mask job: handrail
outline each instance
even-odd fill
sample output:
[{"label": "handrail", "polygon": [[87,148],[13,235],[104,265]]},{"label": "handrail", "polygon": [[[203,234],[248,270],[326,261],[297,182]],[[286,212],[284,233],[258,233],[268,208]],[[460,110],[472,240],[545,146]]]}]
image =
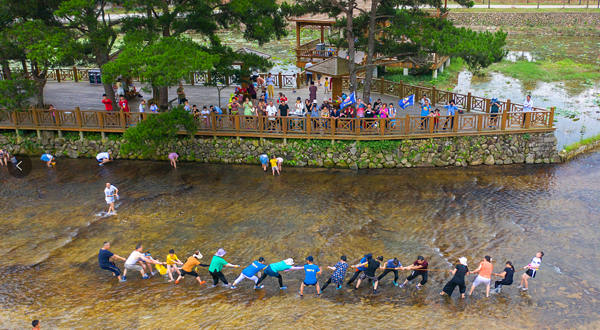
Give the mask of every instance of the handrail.
[{"label": "handrail", "polygon": [[[488,134],[536,131],[552,131],[553,111],[517,112],[496,113],[472,113],[452,116],[426,117],[408,115],[394,118],[341,118],[337,119],[316,117],[274,117],[212,114],[206,117],[200,116],[195,117],[198,135],[253,137],[277,137],[323,139],[340,139],[371,140]],[[128,127],[132,127],[151,116],[161,114],[133,112],[92,110],[60,110],[32,109],[20,112],[0,112],[0,129],[51,130],[104,132],[124,132]],[[182,129],[181,134],[186,134]]]}]

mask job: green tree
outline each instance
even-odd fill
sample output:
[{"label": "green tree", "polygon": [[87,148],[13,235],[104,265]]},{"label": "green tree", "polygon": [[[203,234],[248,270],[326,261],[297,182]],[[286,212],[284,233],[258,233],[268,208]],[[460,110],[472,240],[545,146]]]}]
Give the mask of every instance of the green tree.
[{"label": "green tree", "polygon": [[125,131],[124,136],[126,143],[123,144],[121,150],[126,154],[132,152],[141,154],[145,156],[150,156],[154,154],[161,144],[174,140],[179,136],[179,131],[181,127],[185,129],[188,134],[194,134],[198,129],[193,117],[181,106],[177,106],[168,112],[160,114],[148,114],[147,119],[142,121],[134,127],[129,128]]},{"label": "green tree", "polygon": [[134,40],[128,39],[117,59],[103,66],[103,80],[107,82],[114,82],[119,75],[138,77],[144,82],[148,83],[153,89],[174,86],[180,83],[182,79],[189,79],[190,72],[205,71],[212,69],[214,63],[218,62],[218,56],[209,54],[189,38],[179,37],[160,37],[156,42],[146,43],[140,39]]},{"label": "green tree", "polygon": [[13,74],[12,79],[8,79],[0,81],[0,110],[11,111],[24,111],[29,109],[32,97],[36,95],[37,89],[36,83],[21,74]]}]

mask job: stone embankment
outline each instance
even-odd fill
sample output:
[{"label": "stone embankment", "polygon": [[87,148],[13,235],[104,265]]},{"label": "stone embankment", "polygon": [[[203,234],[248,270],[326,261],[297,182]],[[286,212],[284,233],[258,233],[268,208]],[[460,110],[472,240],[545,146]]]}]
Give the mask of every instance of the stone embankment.
[{"label": "stone embankment", "polygon": [[449,17],[456,25],[463,26],[483,26],[506,27],[539,26],[554,26],[577,27],[600,27],[600,13],[596,12],[544,12],[523,12],[519,13],[497,12],[488,12],[456,13],[451,11]]},{"label": "stone embankment", "polygon": [[184,138],[167,143],[159,148],[154,155],[145,156],[134,153],[123,154],[119,151],[125,140],[67,140],[55,137],[53,132],[44,131],[41,139],[18,137],[14,135],[0,136],[0,147],[8,149],[11,153],[33,156],[50,153],[58,157],[83,158],[93,158],[98,152],[111,151],[117,159],[166,160],[169,152],[178,152],[181,160],[207,163],[230,164],[259,164],[259,157],[262,153],[284,157],[286,166],[363,169],[370,168],[394,168],[493,165],[520,163],[534,164],[545,163],[557,163],[561,161],[556,147],[557,141],[553,133],[512,134],[423,139],[378,141],[289,140],[285,143],[279,139],[237,139],[233,138],[205,139],[200,138],[196,139]]}]

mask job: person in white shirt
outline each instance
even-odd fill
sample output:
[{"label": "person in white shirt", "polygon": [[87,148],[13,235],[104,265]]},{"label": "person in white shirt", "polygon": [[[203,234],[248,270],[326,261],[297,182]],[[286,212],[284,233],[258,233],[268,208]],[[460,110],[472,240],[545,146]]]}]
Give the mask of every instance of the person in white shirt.
[{"label": "person in white shirt", "polygon": [[276,108],[273,104],[273,101],[270,101],[266,108],[267,114],[268,114],[268,118],[271,122],[271,125],[269,125],[271,129],[274,129],[276,125],[273,121],[277,118],[275,118],[278,114],[277,106]]},{"label": "person in white shirt", "polygon": [[428,101],[428,104],[431,104],[431,100],[428,98],[426,94],[423,94],[422,99],[420,101],[421,106],[423,106],[424,105],[426,100]]},{"label": "person in white shirt", "polygon": [[268,91],[268,98],[270,99],[274,99],[275,97],[274,87],[275,83],[275,78],[271,75],[273,74],[269,73],[266,79],[266,83]]},{"label": "person in white shirt", "polygon": [[530,112],[532,111],[533,103],[531,99],[531,95],[527,95],[527,97],[523,104],[523,112]]},{"label": "person in white shirt", "polygon": [[296,93],[296,90],[295,90],[297,86],[296,74],[293,74],[292,78],[290,80],[292,87],[293,93]]},{"label": "person in white shirt", "polygon": [[304,105],[302,102],[300,97],[298,97],[294,107],[294,115],[297,116],[303,116],[304,112]]},{"label": "person in white shirt", "polygon": [[146,106],[146,101],[144,100],[142,100],[139,106],[139,112],[143,112],[141,113],[145,112]]},{"label": "person in white shirt", "polygon": [[114,186],[109,183],[106,183],[106,187],[104,191],[106,201],[109,206],[109,211],[108,209],[107,215],[110,214],[114,214],[115,210],[114,206],[115,198],[118,199],[118,189]]},{"label": "person in white shirt", "polygon": [[526,271],[522,276],[522,278],[519,286],[517,286],[517,289],[521,289],[521,287],[523,291],[528,291],[528,280],[535,277],[538,269],[540,267],[544,253],[540,251],[536,255],[528,265],[523,268],[527,270]]},{"label": "person in white shirt", "polygon": [[109,150],[109,152],[103,152],[99,153],[96,157],[97,161],[101,163],[98,165],[102,166],[106,163],[113,161],[112,154]]},{"label": "person in white shirt", "polygon": [[123,280],[126,280],[126,274],[128,270],[140,271],[144,279],[149,279],[150,277],[144,272],[144,268],[136,263],[140,260],[150,264],[164,264],[163,262],[159,262],[153,259],[146,257],[142,252],[143,248],[141,244],[138,244],[135,249],[126,260],[124,265],[125,269],[123,273]]},{"label": "person in white shirt", "polygon": [[151,102],[150,105],[150,109],[153,113],[157,113],[158,109],[157,105],[155,103]]}]

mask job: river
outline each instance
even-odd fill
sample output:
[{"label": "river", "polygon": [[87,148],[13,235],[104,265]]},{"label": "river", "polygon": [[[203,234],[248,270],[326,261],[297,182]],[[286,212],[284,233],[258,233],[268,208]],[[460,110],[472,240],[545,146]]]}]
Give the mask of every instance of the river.
[{"label": "river", "polygon": [[[600,259],[594,257],[598,247],[599,153],[594,153],[563,165],[524,165],[369,171],[285,168],[281,176],[274,177],[255,166],[236,166],[183,163],[175,171],[165,162],[119,161],[100,168],[92,159],[61,159],[57,167],[46,169],[42,161],[34,160],[33,172],[23,180],[10,177],[4,167],[0,167],[0,231],[2,235],[0,242],[0,324],[2,329],[23,329],[34,319],[40,319],[44,329],[209,328],[293,328],[315,326],[325,329],[355,328],[360,324],[370,328],[445,328],[449,329],[600,328],[598,311]],[[357,291],[329,287],[319,299],[311,286],[301,300],[297,294],[304,272],[296,271],[282,274],[288,289],[280,292],[275,278],[267,278],[265,290],[253,290],[250,281],[243,281],[236,290],[199,285],[190,277],[175,285],[158,276],[143,281],[139,274],[129,273],[127,283],[119,283],[97,265],[97,255],[103,241],[110,241],[113,252],[126,258],[138,242],[162,261],[171,247],[183,259],[199,248],[206,264],[219,247],[227,250],[226,260],[244,267],[262,255],[271,263],[290,257],[302,264],[305,257],[312,254],[318,266],[333,265],[343,253],[355,264],[364,253],[399,259],[406,266],[421,254],[429,261],[431,269],[450,269],[460,256],[466,256],[472,270],[486,254],[494,258],[495,271],[501,272],[506,260],[514,261],[517,270],[527,264],[539,249],[545,252],[543,263],[527,294],[520,291],[513,284],[499,295],[486,299],[482,286],[467,300],[442,298],[437,295],[450,275],[434,271],[423,289],[393,287],[391,274],[382,281],[378,296],[365,284]],[[100,214],[108,208],[102,199],[105,181],[121,189],[116,216],[105,217]],[[242,269],[228,269],[223,272],[232,282]],[[320,277],[321,284],[333,273],[325,269]],[[210,279],[206,268],[199,269],[203,279]]]}]

